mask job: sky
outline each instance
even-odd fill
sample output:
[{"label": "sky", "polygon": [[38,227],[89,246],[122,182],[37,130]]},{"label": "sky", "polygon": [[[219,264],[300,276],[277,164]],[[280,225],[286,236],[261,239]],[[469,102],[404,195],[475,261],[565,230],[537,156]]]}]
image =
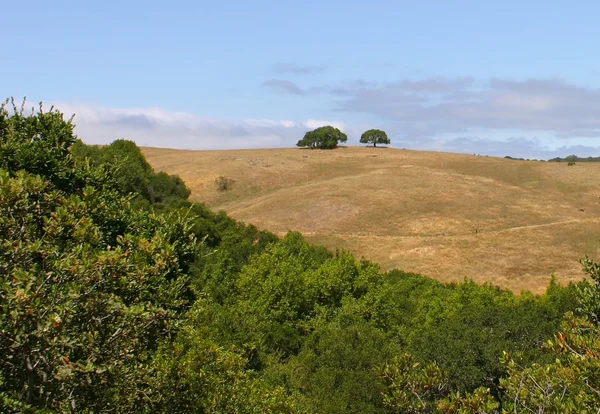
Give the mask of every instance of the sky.
[{"label": "sky", "polygon": [[76,134],[87,143],[107,143],[120,138],[132,139],[139,145],[188,149],[214,149],[292,147],[308,130],[325,125],[337,126],[349,136],[348,145],[357,145],[362,132],[373,127],[387,131],[393,147],[544,159],[572,154],[583,156],[600,156],[600,56],[598,52],[600,1],[463,1],[459,0],[417,1],[351,0],[163,1],[105,0],[101,2],[29,0],[5,2],[0,9],[4,37],[0,69],[0,90],[8,97],[53,105],[68,116],[75,114]]}]

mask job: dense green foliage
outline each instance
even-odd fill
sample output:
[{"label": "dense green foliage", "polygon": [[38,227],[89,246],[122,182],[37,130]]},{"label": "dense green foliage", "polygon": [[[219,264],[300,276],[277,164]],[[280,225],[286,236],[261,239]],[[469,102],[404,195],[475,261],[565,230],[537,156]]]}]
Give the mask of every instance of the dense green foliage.
[{"label": "dense green foliage", "polygon": [[[176,179],[153,173],[133,143],[122,141],[101,150],[83,147],[73,135],[73,125],[55,111],[27,116],[18,108],[0,109],[0,287],[0,411],[35,410],[101,412],[159,411],[170,383],[158,383],[165,361],[157,357],[169,347],[175,347],[186,338],[176,332],[185,331],[186,315],[195,298],[190,276],[199,256],[226,235],[228,228],[241,238],[257,231],[239,225],[222,215],[214,215],[201,206],[195,206],[196,215],[192,218],[188,208],[179,205],[190,192]],[[206,383],[203,387],[204,400],[194,401],[198,408],[218,406],[232,395],[246,392],[248,401],[243,404],[258,413],[266,401],[279,406],[277,390],[266,390],[242,367],[241,356],[204,340],[195,351],[204,353]],[[179,200],[170,207],[149,204],[159,199]],[[91,156],[85,159],[70,151],[78,147]],[[222,371],[231,378],[223,384]],[[176,353],[172,352],[172,365],[177,363]],[[244,243],[230,242],[234,249]]]},{"label": "dense green foliage", "polygon": [[381,130],[377,129],[371,129],[366,131],[362,134],[360,139],[360,143],[371,144],[375,147],[379,144],[390,144],[390,140],[385,132]]},{"label": "dense green foliage", "polygon": [[111,171],[113,181],[122,194],[133,194],[137,196],[137,201],[145,200],[151,203],[168,203],[172,200],[188,199],[190,192],[178,176],[170,176],[163,172],[155,173],[147,162],[139,149],[133,142],[121,139],[114,141],[111,145],[102,148],[93,146],[87,146],[78,140],[74,142],[70,150],[77,168],[96,167],[104,166]]},{"label": "dense green foliage", "polygon": [[194,257],[197,246],[189,221],[178,214],[157,215],[134,209],[104,169],[75,169],[69,149],[74,142],[71,124],[63,121],[61,114],[52,111],[27,117],[18,112],[11,116],[4,109],[0,113],[0,155],[4,168],[0,170],[0,232],[1,236],[0,287],[2,377],[8,396],[28,405],[51,408],[61,411],[78,410],[80,406],[97,412],[107,407],[125,411],[139,404],[138,390],[148,372],[143,362],[150,358],[158,342],[173,335],[184,311],[190,305],[189,278],[185,270]]},{"label": "dense green foliage", "polygon": [[18,108],[1,109],[0,119],[0,412],[9,412],[332,413],[462,413],[515,411],[586,412],[600,405],[600,347],[598,343],[600,306],[600,266],[589,260],[582,262],[592,281],[561,287],[552,281],[545,295],[514,294],[490,285],[478,286],[470,281],[445,285],[423,276],[397,271],[384,273],[373,263],[306,243],[298,232],[280,238],[186,200],[190,193],[178,177],[154,172],[134,143],[122,139],[102,148],[86,146],[73,135],[73,125],[54,110],[27,116]]},{"label": "dense green foliage", "polygon": [[325,127],[320,127],[312,131],[307,132],[302,139],[298,141],[297,146],[302,147],[325,149],[335,149],[341,141],[343,143],[347,141],[347,136],[338,129],[331,126],[323,126]]}]

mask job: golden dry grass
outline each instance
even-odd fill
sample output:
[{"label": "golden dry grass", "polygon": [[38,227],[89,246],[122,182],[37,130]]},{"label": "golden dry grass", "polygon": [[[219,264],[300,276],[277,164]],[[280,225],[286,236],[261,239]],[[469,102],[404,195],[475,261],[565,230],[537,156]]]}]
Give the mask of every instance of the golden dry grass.
[{"label": "golden dry grass", "polygon": [[[287,149],[216,151],[186,151],[143,147],[144,154],[155,169],[181,176],[192,190],[191,199],[205,203],[211,208],[224,210],[233,217],[279,234],[292,230],[300,231],[310,240],[334,249],[342,248],[379,263],[385,271],[394,268],[421,273],[446,282],[471,278],[479,283],[490,282],[515,291],[528,289],[538,293],[544,290],[552,273],[562,282],[581,279],[583,275],[577,260],[586,255],[597,258],[600,251],[600,163],[580,163],[570,168],[563,163],[547,163],[445,153],[411,151],[382,148],[348,147],[332,151]],[[229,191],[218,192],[214,181],[220,175],[236,180]]]}]

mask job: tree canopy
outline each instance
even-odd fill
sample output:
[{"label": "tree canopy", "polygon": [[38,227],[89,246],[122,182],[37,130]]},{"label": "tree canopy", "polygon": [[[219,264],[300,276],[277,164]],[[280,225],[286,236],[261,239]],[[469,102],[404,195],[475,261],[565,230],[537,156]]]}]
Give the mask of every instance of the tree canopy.
[{"label": "tree canopy", "polygon": [[366,131],[362,134],[360,139],[360,143],[371,144],[375,147],[379,144],[390,144],[390,140],[387,135],[386,132],[378,129],[371,129]]},{"label": "tree canopy", "polygon": [[383,273],[377,265],[342,251],[332,252],[307,242],[294,231],[280,238],[188,200],[189,191],[178,177],[154,172],[135,143],[123,139],[101,148],[86,145],[75,137],[72,123],[55,110],[25,115],[21,109],[0,107],[0,369],[0,412],[55,413],[77,412],[120,413],[449,413],[550,412],[595,412],[600,404],[600,265],[588,259],[581,261],[590,280],[562,287],[551,280],[545,295],[515,294],[488,284],[481,286],[470,281],[448,284],[398,270]]},{"label": "tree canopy", "polygon": [[342,132],[338,129],[331,126],[324,126],[315,129],[315,130],[307,132],[302,139],[298,141],[297,146],[302,147],[325,149],[332,149],[336,148],[340,142],[347,142],[347,135]]}]

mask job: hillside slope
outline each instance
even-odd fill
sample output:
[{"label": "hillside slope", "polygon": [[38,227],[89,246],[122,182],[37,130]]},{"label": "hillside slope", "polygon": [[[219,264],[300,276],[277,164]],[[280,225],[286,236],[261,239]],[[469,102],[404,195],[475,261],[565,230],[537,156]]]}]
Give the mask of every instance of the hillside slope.
[{"label": "hillside slope", "polygon": [[[597,257],[600,250],[600,190],[598,183],[600,164],[589,163],[568,167],[563,163],[530,162],[466,155],[378,148],[349,147],[331,151],[288,149],[217,151],[186,151],[144,147],[143,152],[153,168],[180,176],[192,190],[191,200],[204,202],[213,209],[222,209],[235,218],[280,234],[293,230],[300,231],[311,241],[333,248],[342,248],[379,263],[383,269],[397,268],[424,274],[443,281],[460,281],[467,277],[481,283],[488,281],[513,290],[529,289],[535,292],[542,292],[553,272],[561,282],[581,279],[582,273],[577,259],[586,255]],[[229,191],[218,192],[214,181],[220,175],[235,180]]]}]

